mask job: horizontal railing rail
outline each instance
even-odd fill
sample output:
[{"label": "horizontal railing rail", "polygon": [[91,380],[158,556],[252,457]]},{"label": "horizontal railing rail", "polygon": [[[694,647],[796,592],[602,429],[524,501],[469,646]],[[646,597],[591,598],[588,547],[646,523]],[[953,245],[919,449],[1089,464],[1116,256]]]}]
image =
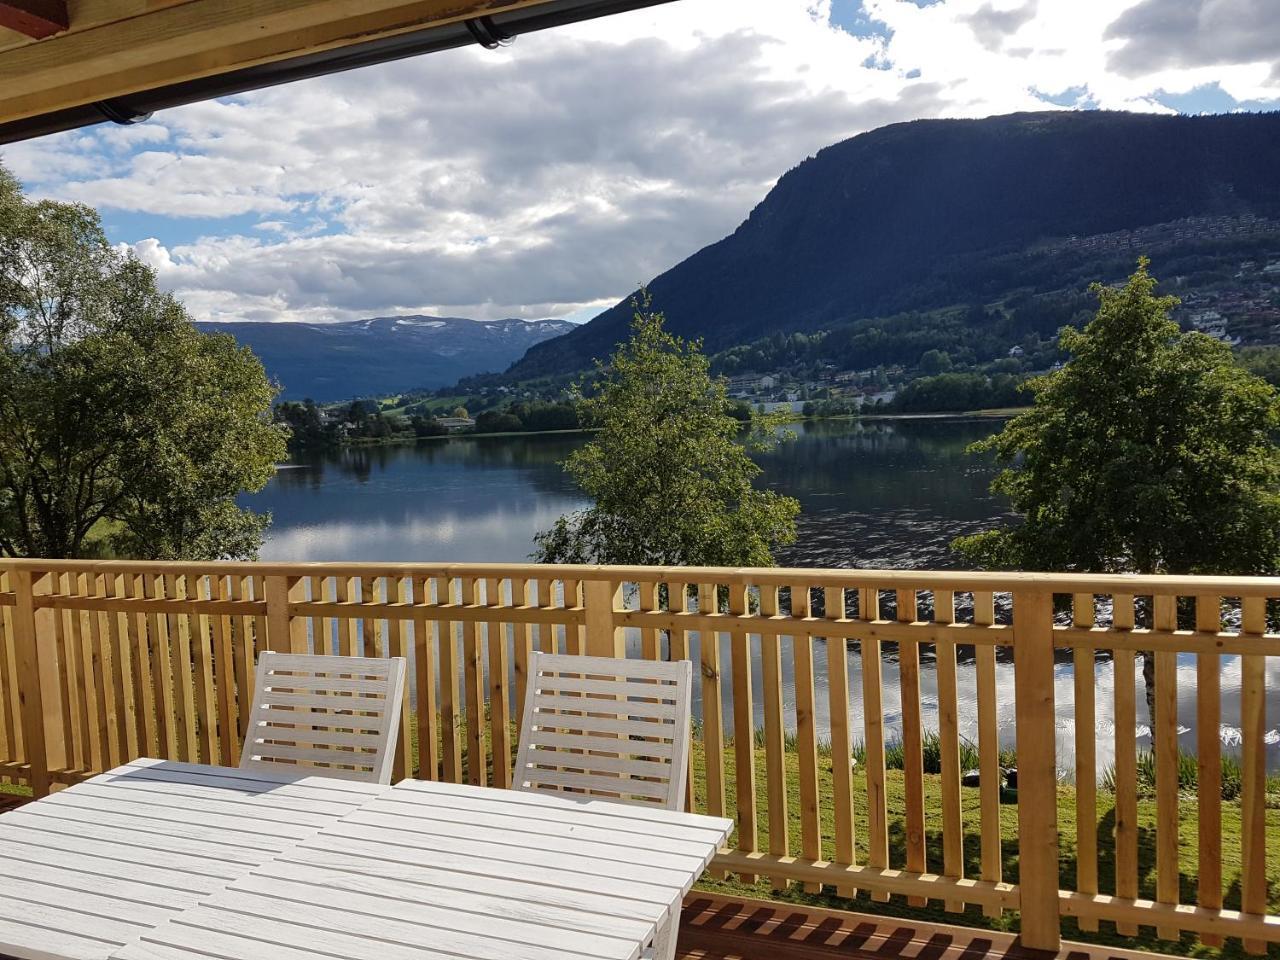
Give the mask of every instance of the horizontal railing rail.
[{"label": "horizontal railing rail", "polygon": [[[411,678],[394,775],[509,787],[529,657],[538,651],[693,660],[698,672],[696,736],[686,806],[735,819],[737,831],[712,870],[780,888],[793,884],[962,910],[971,903],[993,918],[1016,910],[1026,946],[1055,948],[1064,918],[1089,931],[1108,921],[1123,935],[1149,925],[1164,939],[1191,932],[1210,945],[1237,936],[1252,953],[1280,940],[1280,922],[1267,903],[1267,658],[1280,656],[1280,579],[1014,573],[442,564],[311,564],[0,560],[0,780],[29,785],[37,796],[141,755],[234,765],[244,738],[254,663],[261,650],[409,657]],[[1238,710],[1240,784],[1224,802],[1221,728]],[[1195,723],[1195,793],[1182,784],[1179,712]],[[1151,727],[1154,783],[1140,780],[1139,721]],[[1005,788],[1002,755],[1016,741],[1016,792]],[[1194,858],[1180,850],[1179,829],[1194,829]],[[1099,757],[1114,757],[1105,786],[1099,783]],[[1232,676],[1230,709],[1223,709],[1223,670]]]}]

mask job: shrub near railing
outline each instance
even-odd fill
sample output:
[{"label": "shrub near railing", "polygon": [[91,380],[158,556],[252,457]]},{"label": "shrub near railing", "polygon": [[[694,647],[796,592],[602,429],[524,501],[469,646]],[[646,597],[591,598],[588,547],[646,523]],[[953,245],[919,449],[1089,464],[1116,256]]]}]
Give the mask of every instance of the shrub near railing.
[{"label": "shrub near railing", "polygon": [[[0,561],[0,778],[29,785],[38,796],[140,755],[209,763],[235,763],[242,740],[254,658],[262,649],[411,657],[414,696],[406,702],[394,774],[509,787],[514,719],[521,716],[525,669],[533,649],[612,656],[632,655],[693,660],[699,669],[703,718],[688,806],[736,818],[736,835],[713,869],[770,882],[943,903],[951,911],[976,903],[990,916],[1017,909],[1026,946],[1055,948],[1063,916],[1088,930],[1107,920],[1122,934],[1150,924],[1169,939],[1191,930],[1207,942],[1238,936],[1255,952],[1280,939],[1280,918],[1267,915],[1265,776],[1265,664],[1280,653],[1280,637],[1266,631],[1267,602],[1280,597],[1280,580],[1254,578],[1178,578],[909,572],[396,564],[157,564],[126,562]],[[1222,876],[1221,673],[1224,656],[1241,658],[1241,873]],[[1143,896],[1139,859],[1136,657],[1139,651],[1155,651],[1154,793],[1156,809],[1154,898]],[[1076,867],[1071,889],[1060,889],[1055,712],[1055,664],[1072,666]],[[1114,830],[1099,838],[1095,661],[1098,650],[1115,659]],[[1013,699],[1018,759],[1016,885],[1004,877],[997,707]],[[977,715],[978,804],[974,817],[965,818],[956,667],[958,648],[972,649]],[[1179,792],[1178,653],[1196,657],[1197,772],[1195,801]],[[1198,849],[1194,904],[1180,903],[1179,813],[1195,804]],[[896,647],[902,708],[900,737],[886,739],[882,646]],[[921,648],[932,648],[937,678],[938,730],[926,730],[921,711]],[[859,660],[864,723],[851,723],[850,658]],[[937,802],[926,805],[926,746],[937,753]],[[1099,891],[1099,848],[1114,861],[1114,889]],[[1013,661],[1014,688],[997,685],[997,652]],[[828,729],[819,730],[817,676],[825,673]],[[1224,890],[1238,886],[1241,910],[1223,909]],[[1194,629],[1178,630],[1178,603],[1194,614]],[[783,701],[785,675],[794,676],[794,708]],[[975,876],[967,876],[966,848],[977,845]],[[798,836],[787,819],[793,798],[798,800]],[[1055,610],[1070,609],[1071,623],[1055,624]]]}]

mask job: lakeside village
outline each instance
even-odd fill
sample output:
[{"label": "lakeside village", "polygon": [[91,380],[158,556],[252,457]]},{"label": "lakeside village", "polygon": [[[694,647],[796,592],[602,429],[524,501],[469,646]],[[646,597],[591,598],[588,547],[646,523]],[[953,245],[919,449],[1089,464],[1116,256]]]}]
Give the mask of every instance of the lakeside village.
[{"label": "lakeside village", "polygon": [[[909,318],[907,323],[968,325],[948,349],[930,348],[908,360],[907,333],[900,334],[901,349],[879,352],[877,365],[859,367],[846,361],[862,353],[843,330],[781,335],[726,350],[713,357],[713,370],[725,379],[728,392],[744,422],[754,411],[803,418],[957,412],[1015,407],[1026,403],[1019,389],[1026,378],[1061,367],[1054,330],[1026,335],[1016,342],[991,342],[992,329],[1026,305],[1016,297],[994,305]],[[277,417],[291,426],[293,450],[451,435],[538,432],[579,429],[581,425],[566,380],[511,385],[481,376],[454,387],[383,398],[360,398],[336,403],[286,402],[277,406]],[[1174,315],[1185,329],[1197,330],[1234,347],[1244,365],[1275,383],[1280,377],[1280,254],[1214,264],[1214,269],[1171,275],[1167,289],[1182,300]],[[1236,240],[1241,230],[1262,230],[1274,236],[1273,222],[1245,223],[1239,218],[1200,218],[1169,225],[1061,241],[1052,248],[1128,254],[1145,246],[1176,241],[1180,229]],[[892,342],[895,330],[892,320],[877,322]],[[976,350],[969,345],[981,337],[987,342]],[[1073,326],[1083,317],[1067,316]]]}]

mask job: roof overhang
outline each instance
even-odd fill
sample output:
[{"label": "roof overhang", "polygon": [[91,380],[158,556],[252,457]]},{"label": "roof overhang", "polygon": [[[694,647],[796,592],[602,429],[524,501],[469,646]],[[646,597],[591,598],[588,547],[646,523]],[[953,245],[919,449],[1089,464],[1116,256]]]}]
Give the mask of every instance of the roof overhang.
[{"label": "roof overhang", "polygon": [[667,0],[272,0],[0,0],[0,144],[106,121],[129,124],[169,107],[469,44],[497,45],[521,34],[671,1]]}]

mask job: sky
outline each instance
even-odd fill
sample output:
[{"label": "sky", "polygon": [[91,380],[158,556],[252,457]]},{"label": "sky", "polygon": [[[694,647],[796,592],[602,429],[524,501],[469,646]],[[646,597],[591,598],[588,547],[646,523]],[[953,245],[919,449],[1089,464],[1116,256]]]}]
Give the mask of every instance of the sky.
[{"label": "sky", "polygon": [[976,117],[1026,110],[1101,109],[1194,113],[1280,109],[1280,0],[676,0],[665,5],[523,37],[501,50],[461,49],[166,111],[135,127],[104,125],[0,148],[0,157],[33,195],[89,203],[99,210],[111,242],[133,248],[199,320],[334,321],[400,314],[587,319],[697,250],[733,231],[783,173],[827,145],[886,124],[923,118]]}]

